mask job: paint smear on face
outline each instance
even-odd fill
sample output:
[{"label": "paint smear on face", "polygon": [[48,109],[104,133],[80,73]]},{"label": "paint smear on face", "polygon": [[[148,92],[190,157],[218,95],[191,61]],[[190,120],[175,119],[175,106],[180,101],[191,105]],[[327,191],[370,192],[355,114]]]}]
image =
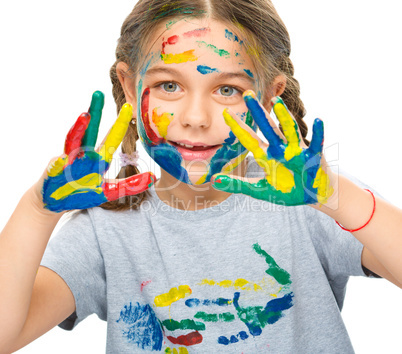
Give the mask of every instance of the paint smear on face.
[{"label": "paint smear on face", "polygon": [[197,41],[197,43],[200,48],[202,47],[206,47],[206,48],[211,50],[215,53],[219,55],[220,57],[229,58],[230,58],[230,53],[227,51],[223,49],[219,49],[215,46],[211,44],[209,44],[204,41]]},{"label": "paint smear on face", "polygon": [[151,144],[156,145],[164,141],[162,140],[164,139],[159,138],[152,129],[150,124],[149,113],[149,109],[150,89],[148,88],[144,90],[144,91],[141,102],[141,110],[142,120],[147,137],[150,140]]},{"label": "paint smear on face", "polygon": [[156,126],[158,130],[160,135],[165,139],[167,134],[168,127],[170,124],[173,118],[173,114],[171,113],[166,113],[166,112],[161,115],[157,115],[157,109],[156,107],[153,111],[152,120],[153,122]]},{"label": "paint smear on face", "polygon": [[183,36],[187,38],[194,37],[201,37],[206,35],[207,34],[211,32],[211,29],[208,27],[204,28],[201,28],[191,31],[184,33]]},{"label": "paint smear on face", "polygon": [[248,69],[244,69],[244,70],[248,76],[249,75],[251,78],[255,78],[254,77],[253,73],[249,70]]},{"label": "paint smear on face", "polygon": [[191,61],[195,61],[199,58],[195,56],[194,53],[195,50],[189,50],[182,53],[176,54],[167,54],[165,53],[165,49],[167,45],[173,45],[179,42],[179,36],[175,35],[175,36],[170,37],[165,41],[163,41],[162,45],[161,58],[164,62],[166,64],[177,64],[186,62]]},{"label": "paint smear on face", "polygon": [[176,302],[190,295],[192,292],[191,288],[187,285],[181,285],[177,288],[173,288],[167,293],[159,295],[155,297],[154,302],[157,307],[164,307],[169,306],[175,302]]},{"label": "paint smear on face", "polygon": [[162,349],[163,335],[162,328],[152,308],[148,305],[141,305],[137,302],[134,306],[131,302],[129,305],[124,307],[124,308],[120,313],[120,318],[115,322],[119,323],[123,326],[122,335],[126,338],[128,342],[135,345],[142,350],[153,351],[159,351]]},{"label": "paint smear on face", "polygon": [[197,71],[204,75],[216,72],[217,73],[221,72],[216,68],[212,68],[207,66],[202,65],[198,65],[197,67]]},{"label": "paint smear on face", "polygon": [[226,29],[225,30],[225,38],[226,38],[232,41],[237,42],[241,45],[243,44],[243,41],[240,40],[238,36]]},{"label": "paint smear on face", "polygon": [[161,54],[161,58],[164,62],[166,64],[176,64],[183,63],[191,61],[197,61],[198,59],[199,58],[194,55],[194,50],[190,50],[182,53],[176,54]]}]

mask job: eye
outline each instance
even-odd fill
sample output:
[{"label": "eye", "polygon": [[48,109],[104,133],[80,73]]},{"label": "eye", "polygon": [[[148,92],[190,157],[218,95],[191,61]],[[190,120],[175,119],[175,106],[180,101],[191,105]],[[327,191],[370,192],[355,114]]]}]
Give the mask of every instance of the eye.
[{"label": "eye", "polygon": [[178,91],[179,87],[178,84],[177,84],[173,82],[167,82],[162,84],[161,83],[161,88],[162,87],[164,91],[171,93]]},{"label": "eye", "polygon": [[226,97],[230,97],[235,95],[240,92],[235,88],[231,86],[224,86],[220,88],[219,87],[218,92],[219,94]]}]

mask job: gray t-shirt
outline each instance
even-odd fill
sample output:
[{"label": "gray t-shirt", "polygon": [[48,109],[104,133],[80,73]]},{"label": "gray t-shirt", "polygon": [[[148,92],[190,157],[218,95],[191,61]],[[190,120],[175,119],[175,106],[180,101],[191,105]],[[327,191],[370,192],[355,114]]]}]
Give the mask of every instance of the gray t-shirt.
[{"label": "gray t-shirt", "polygon": [[[151,198],[143,203],[138,211],[115,212],[94,208],[76,214],[50,242],[41,263],[62,276],[75,297],[76,311],[59,326],[69,330],[94,312],[102,319],[108,321],[107,353],[141,353],[147,351],[157,351],[167,353],[352,353],[353,349],[340,313],[349,276],[364,275],[361,264],[362,245],[349,233],[341,230],[331,218],[307,206],[285,207],[254,199],[244,195],[232,195],[221,204],[197,211],[184,211],[172,208],[161,202],[152,187]],[[252,166],[248,171],[248,176],[255,175]]]}]

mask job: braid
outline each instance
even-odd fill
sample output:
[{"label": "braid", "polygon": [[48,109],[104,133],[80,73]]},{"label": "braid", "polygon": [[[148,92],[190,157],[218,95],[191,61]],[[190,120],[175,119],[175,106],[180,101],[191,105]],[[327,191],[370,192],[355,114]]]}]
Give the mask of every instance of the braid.
[{"label": "braid", "polygon": [[283,58],[283,59],[279,65],[279,68],[283,73],[287,79],[286,87],[284,92],[281,96],[288,108],[292,113],[296,120],[300,130],[303,140],[308,147],[310,143],[306,138],[308,131],[308,127],[303,119],[306,114],[306,111],[303,103],[300,97],[300,86],[298,81],[294,77],[294,67],[292,62],[290,58],[287,56]]}]

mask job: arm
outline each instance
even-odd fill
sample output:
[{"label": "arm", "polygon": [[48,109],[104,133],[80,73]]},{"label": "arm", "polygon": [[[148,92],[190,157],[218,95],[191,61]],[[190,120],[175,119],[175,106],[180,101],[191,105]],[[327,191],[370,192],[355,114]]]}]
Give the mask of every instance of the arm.
[{"label": "arm", "polygon": [[[402,210],[388,203],[376,195],[376,209],[372,219],[368,225],[362,229],[353,233],[353,234],[364,246],[362,257],[362,265],[377,274],[390,281],[402,289]],[[326,204],[312,206],[323,212],[347,228],[352,229],[358,228],[366,223],[369,219],[373,209],[373,199],[369,192],[364,190],[343,176],[339,176],[338,186],[336,188],[337,192],[330,198]]]},{"label": "arm", "polygon": [[[235,193],[243,193],[258,199],[289,206],[296,205],[309,205],[327,214],[347,228],[359,227],[365,224],[373,211],[373,200],[371,194],[341,175],[338,182],[326,162],[322,154],[324,137],[323,122],[317,119],[314,123],[312,140],[308,148],[300,139],[297,123],[280,98],[273,98],[272,103],[274,111],[283,128],[283,135],[265,109],[258,101],[253,92],[247,90],[244,95],[247,106],[255,121],[268,141],[268,144],[264,142],[240,120],[228,111],[224,112],[225,121],[244,146],[253,153],[256,160],[265,172],[265,178],[255,181],[251,179],[245,181],[218,174],[211,180],[214,188]],[[364,246],[362,257],[362,265],[402,288],[402,211],[376,196],[377,208],[370,224],[353,234]]]},{"label": "arm", "polygon": [[59,276],[47,269],[38,268],[49,238],[61,215],[44,210],[43,204],[35,191],[36,185],[26,192],[0,236],[0,353],[8,353],[16,350],[27,344],[61,322],[75,310],[75,303],[72,293],[64,282]]}]

